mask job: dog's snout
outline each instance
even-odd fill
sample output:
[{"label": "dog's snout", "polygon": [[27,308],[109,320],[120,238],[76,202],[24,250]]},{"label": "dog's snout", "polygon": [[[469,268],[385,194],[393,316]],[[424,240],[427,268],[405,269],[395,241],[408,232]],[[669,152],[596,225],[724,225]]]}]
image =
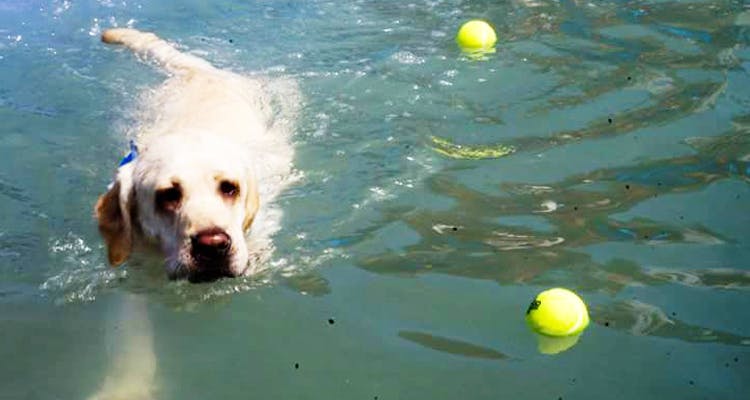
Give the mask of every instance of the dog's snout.
[{"label": "dog's snout", "polygon": [[231,246],[231,240],[228,234],[224,231],[218,228],[214,228],[201,231],[191,237],[192,250],[194,254],[205,258],[212,259],[222,258],[227,255],[227,253]]}]

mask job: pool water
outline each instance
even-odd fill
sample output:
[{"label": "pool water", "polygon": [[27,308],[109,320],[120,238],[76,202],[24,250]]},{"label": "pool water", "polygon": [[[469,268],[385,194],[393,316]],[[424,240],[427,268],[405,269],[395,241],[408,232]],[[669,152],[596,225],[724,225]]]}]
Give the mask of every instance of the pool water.
[{"label": "pool water", "polygon": [[[139,296],[148,312],[156,358],[156,399],[740,399],[750,395],[750,17],[750,7],[743,1],[410,0],[404,1],[5,1],[0,3],[0,399],[82,399],[97,391],[115,359],[119,331],[144,323],[112,317],[130,296]],[[284,213],[267,274],[200,285],[168,281],[156,265],[134,263],[118,270],[108,267],[91,209],[125,151],[140,93],[161,83],[165,76],[130,54],[99,43],[101,30],[114,25],[151,30],[221,67],[250,74],[296,79],[305,98],[294,137],[295,167],[300,179],[275,201]],[[537,292],[557,285],[577,291],[590,307],[592,323],[574,346],[555,355],[543,354],[523,321],[526,308]],[[463,55],[452,40],[459,25],[473,17],[492,21],[499,35],[496,53],[477,58]]]}]

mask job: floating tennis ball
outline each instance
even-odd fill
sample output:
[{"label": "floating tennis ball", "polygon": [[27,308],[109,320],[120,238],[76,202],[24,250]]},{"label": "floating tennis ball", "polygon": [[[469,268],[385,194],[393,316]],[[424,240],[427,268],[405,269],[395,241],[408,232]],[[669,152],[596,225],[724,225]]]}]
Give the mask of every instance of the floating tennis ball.
[{"label": "floating tennis ball", "polygon": [[484,50],[492,48],[498,39],[494,30],[487,22],[480,20],[472,20],[463,24],[457,33],[456,40],[459,46],[465,50]]},{"label": "floating tennis ball", "polygon": [[580,297],[570,290],[559,288],[554,288],[542,292],[533,300],[526,312],[526,320],[528,324],[534,331],[547,336],[559,337],[575,335],[580,333],[589,325],[589,317],[587,307]]}]

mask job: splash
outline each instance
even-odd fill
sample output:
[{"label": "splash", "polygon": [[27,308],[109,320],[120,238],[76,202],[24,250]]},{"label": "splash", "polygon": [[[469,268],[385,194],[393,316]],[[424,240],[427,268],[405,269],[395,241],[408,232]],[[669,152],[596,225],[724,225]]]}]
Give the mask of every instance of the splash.
[{"label": "splash", "polygon": [[52,297],[57,304],[83,303],[94,301],[100,293],[109,288],[114,287],[126,279],[128,274],[126,269],[113,269],[105,264],[99,252],[95,252],[83,237],[72,232],[68,232],[64,237],[52,240],[48,246],[49,252],[53,260],[52,264],[58,272],[45,280],[39,287],[42,292]]}]

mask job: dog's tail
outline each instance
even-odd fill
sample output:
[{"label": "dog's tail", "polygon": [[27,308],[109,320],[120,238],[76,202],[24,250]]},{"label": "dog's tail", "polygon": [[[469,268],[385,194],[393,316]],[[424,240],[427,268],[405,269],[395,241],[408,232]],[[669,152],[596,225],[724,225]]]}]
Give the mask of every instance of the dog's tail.
[{"label": "dog's tail", "polygon": [[139,31],[135,29],[125,28],[114,28],[104,31],[101,37],[102,41],[109,44],[120,44],[125,46],[137,53],[145,57],[153,59],[167,70],[174,73],[184,73],[199,70],[209,70],[214,68],[210,63],[198,57],[178,51],[174,46],[152,33]]}]

